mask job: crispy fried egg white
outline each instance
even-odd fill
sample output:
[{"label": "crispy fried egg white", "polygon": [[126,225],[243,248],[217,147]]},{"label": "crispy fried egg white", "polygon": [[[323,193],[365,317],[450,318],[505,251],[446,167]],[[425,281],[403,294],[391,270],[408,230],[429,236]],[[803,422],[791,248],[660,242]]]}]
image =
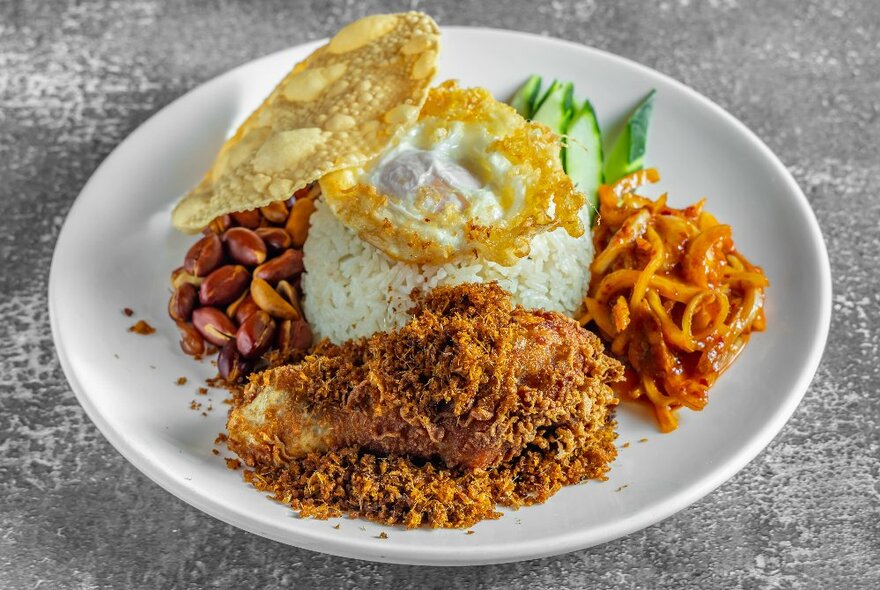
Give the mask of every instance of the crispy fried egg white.
[{"label": "crispy fried egg white", "polygon": [[508,267],[529,253],[532,236],[562,227],[575,238],[585,232],[578,215],[586,200],[562,169],[559,138],[544,125],[525,121],[514,109],[495,100],[487,90],[480,88],[461,89],[453,80],[431,89],[417,122],[371,162],[326,174],[320,181],[323,197],[340,220],[393,259],[411,262],[439,264],[472,254]]}]

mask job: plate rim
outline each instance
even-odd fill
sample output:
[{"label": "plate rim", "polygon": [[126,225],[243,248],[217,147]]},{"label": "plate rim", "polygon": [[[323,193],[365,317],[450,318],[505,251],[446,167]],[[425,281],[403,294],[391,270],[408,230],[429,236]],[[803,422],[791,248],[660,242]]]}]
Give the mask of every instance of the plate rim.
[{"label": "plate rim", "polygon": [[806,197],[785,165],[751,129],[709,98],[666,74],[622,56],[576,42],[527,32],[479,26],[442,26],[442,33],[497,35],[546,43],[588,52],[651,77],[658,77],[708,108],[735,128],[781,175],[785,190],[794,194],[797,205],[806,214],[808,235],[820,265],[818,285],[821,314],[815,323],[813,342],[796,379],[789,388],[793,392],[757,433],[726,462],[704,477],[646,511],[604,527],[573,531],[547,539],[529,540],[503,545],[503,549],[484,547],[463,556],[460,548],[433,546],[427,554],[421,545],[399,548],[378,546],[343,537],[333,539],[302,529],[292,531],[294,539],[260,527],[202,496],[160,469],[154,469],[150,460],[134,449],[134,445],[115,429],[92,402],[72,369],[58,324],[57,297],[59,244],[63,244],[70,227],[69,220],[82,205],[81,197],[121,150],[134,141],[153,120],[195,92],[216,84],[259,62],[272,60],[285,53],[309,51],[327,42],[325,38],[288,47],[237,65],[190,89],[154,113],[122,140],[91,174],[68,211],[54,247],[48,284],[48,309],[55,352],[67,380],[78,402],[107,441],[130,463],[149,479],[184,502],[221,521],[277,542],[344,557],[390,563],[458,566],[513,562],[556,555],[594,546],[622,537],[662,521],[706,496],[743,469],[779,434],[803,398],[820,365],[829,334],[832,309],[831,269],[826,244],[815,214]]}]

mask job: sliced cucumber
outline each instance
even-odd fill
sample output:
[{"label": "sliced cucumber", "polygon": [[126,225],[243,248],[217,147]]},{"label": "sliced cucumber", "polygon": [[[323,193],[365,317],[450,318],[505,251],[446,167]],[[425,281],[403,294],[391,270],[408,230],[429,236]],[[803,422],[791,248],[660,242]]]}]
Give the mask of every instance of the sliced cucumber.
[{"label": "sliced cucumber", "polygon": [[537,106],[531,118],[533,121],[545,124],[552,130],[560,135],[564,134],[573,107],[573,83],[554,81]]},{"label": "sliced cucumber", "polygon": [[609,183],[615,182],[625,175],[642,169],[644,156],[646,150],[648,129],[656,90],[652,90],[641,102],[629,117],[609,153],[604,168],[605,181]]},{"label": "sliced cucumber", "polygon": [[542,81],[541,77],[537,75],[532,75],[526,81],[516,92],[511,99],[509,103],[522,116],[526,119],[530,119],[534,111],[539,94]]},{"label": "sliced cucumber", "polygon": [[586,195],[590,206],[590,223],[591,227],[597,213],[598,205],[598,198],[597,191],[600,184],[604,181],[602,144],[600,130],[595,113],[589,100],[585,100],[581,106],[575,109],[567,129],[567,143],[564,153],[564,168],[578,189]]}]

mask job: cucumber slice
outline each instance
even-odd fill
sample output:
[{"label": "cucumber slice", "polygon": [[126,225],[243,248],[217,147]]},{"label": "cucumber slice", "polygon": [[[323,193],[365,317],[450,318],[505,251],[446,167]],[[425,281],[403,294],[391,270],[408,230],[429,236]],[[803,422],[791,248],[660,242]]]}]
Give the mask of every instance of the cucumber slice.
[{"label": "cucumber slice", "polygon": [[598,198],[597,191],[600,184],[604,181],[602,144],[600,130],[594,110],[589,100],[585,100],[582,106],[575,109],[566,132],[568,137],[564,155],[564,168],[578,189],[586,195],[590,206],[590,226],[592,226],[598,207]]},{"label": "cucumber slice", "polygon": [[542,81],[541,77],[537,75],[532,75],[526,81],[516,92],[508,103],[525,119],[530,119],[534,111],[539,94]]},{"label": "cucumber slice", "polygon": [[605,181],[609,183],[615,182],[624,176],[643,168],[643,160],[646,149],[648,128],[656,90],[651,90],[629,117],[609,153],[604,169]]},{"label": "cucumber slice", "polygon": [[541,100],[531,118],[533,121],[545,124],[552,130],[560,135],[564,134],[573,107],[573,83],[554,81]]},{"label": "cucumber slice", "polygon": [[551,94],[558,92],[561,85],[559,81],[554,79],[546,91],[541,94],[536,98],[534,106],[532,110],[532,116],[542,107],[544,102],[549,98]]}]

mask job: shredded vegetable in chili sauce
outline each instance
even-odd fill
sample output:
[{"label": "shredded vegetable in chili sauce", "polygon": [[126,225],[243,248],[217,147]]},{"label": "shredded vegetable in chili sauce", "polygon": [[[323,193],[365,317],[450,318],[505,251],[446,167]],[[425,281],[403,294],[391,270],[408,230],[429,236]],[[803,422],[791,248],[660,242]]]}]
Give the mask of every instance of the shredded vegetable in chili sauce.
[{"label": "shredded vegetable in chili sauce", "polygon": [[610,345],[611,351],[627,363],[626,380],[614,386],[620,397],[650,401],[661,430],[667,433],[677,428],[676,408],[684,407],[700,411],[708,402],[708,390],[735,359],[748,340],[750,332],[764,330],[764,290],[770,285],[761,268],[752,264],[734,248],[730,225],[722,224],[704,209],[704,200],[681,210],[668,207],[665,193],[656,201],[637,195],[635,191],[642,185],[659,181],[658,171],[646,168],[599,189],[599,222],[594,230],[595,257],[591,266],[592,277],[581,325],[592,322]]}]

